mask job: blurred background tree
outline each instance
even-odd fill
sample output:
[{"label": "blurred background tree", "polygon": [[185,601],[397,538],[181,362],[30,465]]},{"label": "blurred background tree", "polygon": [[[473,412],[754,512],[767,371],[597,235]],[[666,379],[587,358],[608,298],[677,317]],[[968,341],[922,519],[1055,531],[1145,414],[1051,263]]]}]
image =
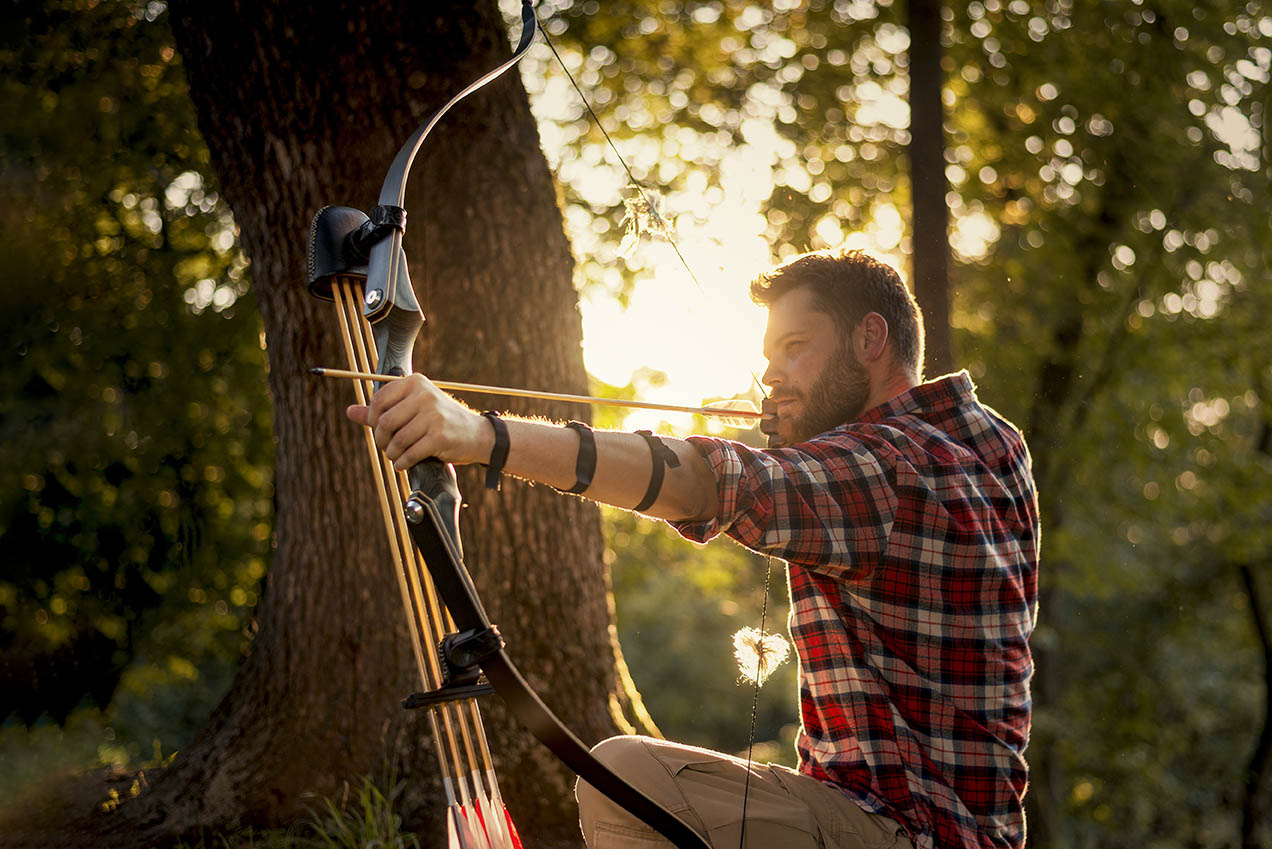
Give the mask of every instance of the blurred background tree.
[{"label": "blurred background tree", "polygon": [[128,3],[7,4],[0,35],[1,99],[6,119],[0,132],[0,183],[4,189],[4,307],[0,312],[9,365],[1,374],[4,487],[0,500],[5,563],[0,575],[0,710],[5,745],[15,727],[66,723],[74,711],[89,727],[81,741],[110,759],[165,754],[204,719],[209,700],[225,688],[250,635],[250,616],[267,569],[272,535],[272,443],[261,330],[231,218],[217,194],[168,31]]}]

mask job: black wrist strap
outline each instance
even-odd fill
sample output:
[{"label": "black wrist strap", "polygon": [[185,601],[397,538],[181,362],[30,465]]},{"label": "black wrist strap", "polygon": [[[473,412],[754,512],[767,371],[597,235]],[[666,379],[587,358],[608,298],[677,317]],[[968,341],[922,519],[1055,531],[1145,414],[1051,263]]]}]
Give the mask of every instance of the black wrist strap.
[{"label": "black wrist strap", "polygon": [[660,438],[655,436],[648,430],[635,431],[649,444],[652,465],[650,482],[645,494],[640,503],[633,509],[639,512],[648,509],[657,499],[663,484],[666,467],[675,468],[679,467],[680,462],[674,451],[665,445]]},{"label": "black wrist strap", "polygon": [[576,421],[570,421],[565,424],[566,427],[577,431],[580,440],[575,469],[576,481],[572,487],[562,491],[575,494],[579,494],[585,492],[592,482],[596,467],[597,455],[595,439],[592,429],[586,424]]},{"label": "black wrist strap", "polygon": [[502,420],[498,411],[486,411],[481,414],[490,420],[494,430],[495,440],[487,466],[485,485],[487,489],[496,490],[500,489],[500,477],[507,461],[510,444],[507,426]]}]

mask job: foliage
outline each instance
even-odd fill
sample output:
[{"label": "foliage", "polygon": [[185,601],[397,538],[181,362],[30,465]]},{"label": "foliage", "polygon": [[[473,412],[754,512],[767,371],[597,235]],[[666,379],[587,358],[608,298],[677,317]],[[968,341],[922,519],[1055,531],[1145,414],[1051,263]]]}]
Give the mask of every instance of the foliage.
[{"label": "foliage", "polygon": [[145,732],[106,746],[110,758],[148,755],[155,733],[169,750],[188,736],[225,685],[249,636],[249,615],[262,589],[271,543],[271,441],[261,336],[232,219],[215,189],[168,31],[153,21],[159,4],[64,2],[8,4],[0,37],[0,106],[9,117],[0,133],[0,180],[6,192],[4,262],[8,272],[0,329],[11,356],[0,382],[0,430],[6,446],[0,473],[15,484],[0,492],[0,527],[7,551],[0,593],[0,718],[65,721],[78,706],[112,707],[111,723]]},{"label": "foliage", "polygon": [[[646,705],[664,735],[677,741],[744,754],[750,739],[750,715],[755,686],[742,679],[733,656],[732,633],[742,627],[760,627],[762,610],[765,631],[783,633],[790,600],[784,586],[784,566],[722,540],[705,546],[686,541],[665,525],[620,510],[604,510],[608,545],[605,556],[612,569],[619,639],[634,679]],[[758,693],[756,741],[765,744],[760,759],[793,765],[797,699],[794,662],[788,661],[772,675]],[[765,568],[771,569],[767,610],[764,604]]]},{"label": "foliage", "polygon": [[365,778],[358,790],[355,803],[350,805],[348,785],[341,800],[323,799],[322,813],[316,813],[303,829],[314,835],[313,845],[331,849],[403,849],[409,846],[419,849],[419,843],[413,834],[401,832],[402,818],[394,809],[394,804],[402,789],[402,785],[390,776],[388,782],[390,789],[387,796],[370,778]]},{"label": "foliage", "polygon": [[[1269,333],[1269,84],[1272,13],[1263,2],[979,0],[945,9],[947,165],[954,251],[953,316],[961,357],[986,399],[1027,430],[1033,450],[1044,514],[1044,599],[1038,635],[1031,843],[1041,846],[1216,846],[1236,843],[1248,763],[1265,710],[1261,661],[1240,566],[1271,582]],[[1,491],[0,656],[0,756],[15,781],[74,762],[162,759],[194,729],[243,649],[271,550],[270,426],[259,329],[231,219],[216,194],[166,29],[147,20],[161,5],[61,1],[7,6],[0,43],[0,173],[8,280],[0,323],[12,356],[0,381],[4,479],[22,484]],[[880,252],[908,251],[907,42],[902,5],[887,1],[541,4],[548,26],[641,180],[700,203],[696,217],[722,204],[718,164],[734,148],[755,146],[774,187],[760,224],[778,256],[863,236]],[[739,751],[746,743],[750,689],[737,686],[728,634],[758,622],[765,564],[726,543],[697,549],[654,524],[607,512],[618,621],[625,656],[655,718],[670,737]],[[547,131],[587,281],[604,280],[621,296],[641,271],[639,254],[615,280],[622,202],[584,195],[580,183],[604,140],[579,108]],[[789,760],[794,663],[761,690],[759,737]],[[329,821],[328,836],[393,822],[383,797],[362,788],[360,813]],[[775,576],[766,628],[779,631],[783,596]],[[211,845],[256,845],[258,835],[238,835]]]},{"label": "foliage", "polygon": [[[946,169],[956,262],[951,283],[956,342],[984,397],[1025,429],[1033,450],[1044,522],[1044,593],[1038,634],[1031,845],[1215,846],[1268,837],[1238,833],[1248,765],[1264,717],[1262,660],[1238,567],[1249,566],[1266,585],[1270,567],[1268,423],[1272,406],[1267,271],[1271,264],[1269,88],[1272,11],[1264,4],[1146,0],[1098,4],[1032,0],[980,0],[944,9]],[[764,211],[775,256],[846,240],[889,254],[908,251],[908,42],[903,5],[891,2],[691,3],[675,6],[635,1],[613,4],[561,3],[552,27],[639,177],[671,189],[671,215],[697,197],[727,205],[717,175],[732,147],[754,145],[769,125],[782,137],[764,167],[776,186]],[[582,161],[596,161],[597,130],[580,119],[554,133],[575,149],[559,156],[561,178],[569,182]],[[621,210],[568,191],[577,231],[607,234]]]}]

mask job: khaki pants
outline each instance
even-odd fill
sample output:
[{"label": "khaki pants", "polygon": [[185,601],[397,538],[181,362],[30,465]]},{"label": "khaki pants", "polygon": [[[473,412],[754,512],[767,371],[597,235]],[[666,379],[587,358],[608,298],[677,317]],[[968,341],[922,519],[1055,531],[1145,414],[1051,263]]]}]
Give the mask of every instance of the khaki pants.
[{"label": "khaki pants", "polygon": [[[592,750],[599,760],[703,835],[714,849],[740,849],[742,802],[747,773],[745,761],[712,751],[644,737],[626,736],[605,740]],[[891,818],[867,812],[835,788],[781,766],[752,764],[746,811],[745,845],[747,849],[913,849],[903,829]],[[591,849],[650,849],[669,846],[669,842],[581,780],[576,789],[584,838]]]}]

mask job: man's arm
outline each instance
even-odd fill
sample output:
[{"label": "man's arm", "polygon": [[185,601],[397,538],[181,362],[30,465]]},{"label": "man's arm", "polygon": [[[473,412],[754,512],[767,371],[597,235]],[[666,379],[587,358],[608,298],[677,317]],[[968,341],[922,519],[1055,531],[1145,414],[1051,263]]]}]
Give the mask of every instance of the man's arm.
[{"label": "man's arm", "polygon": [[[369,407],[351,406],[347,412],[352,421],[373,427],[376,443],[401,470],[431,456],[455,464],[485,463],[491,455],[495,439],[491,422],[434,386],[426,377],[417,374],[385,385],[376,392]],[[509,435],[509,454],[503,470],[510,475],[568,490],[575,484],[575,466],[581,437],[573,430],[543,422],[520,419],[505,419]],[[631,510],[644,499],[653,468],[649,444],[638,434],[619,432],[596,432],[596,470],[584,497]],[[663,437],[663,441],[677,456],[681,465],[667,468],[659,496],[644,513],[661,519],[703,521],[714,517],[717,511],[716,480],[708,465],[687,441]]]}]

